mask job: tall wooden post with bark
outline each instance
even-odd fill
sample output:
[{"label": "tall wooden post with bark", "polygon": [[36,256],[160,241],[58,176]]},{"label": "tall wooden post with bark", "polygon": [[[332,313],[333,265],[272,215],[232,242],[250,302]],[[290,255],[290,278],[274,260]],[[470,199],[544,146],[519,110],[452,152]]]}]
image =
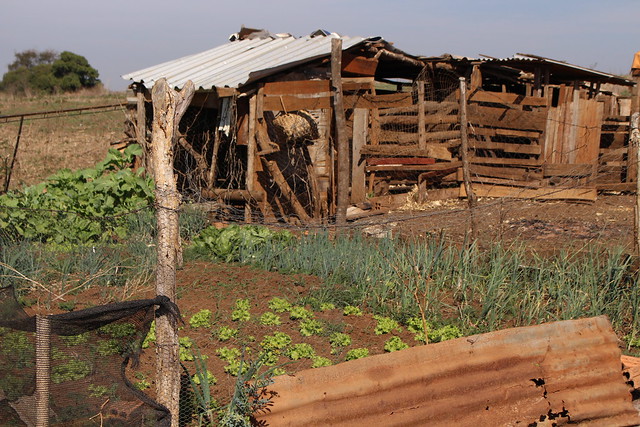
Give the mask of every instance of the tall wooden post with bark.
[{"label": "tall wooden post with bark", "polygon": [[475,216],[476,197],[472,187],[469,163],[468,131],[467,110],[466,87],[466,79],[462,76],[460,79],[460,113],[461,147],[461,153],[463,173],[463,178],[465,190],[467,196],[470,215],[471,236],[474,240],[477,236],[477,226]]},{"label": "tall wooden post with bark", "polygon": [[[177,189],[173,166],[173,151],[179,122],[190,103],[194,93],[194,84],[189,80],[180,92],[172,90],[164,78],[156,82],[152,89],[153,117],[151,152],[155,183],[156,213],[158,228],[157,247],[156,294],[167,296],[172,302],[176,303],[176,264],[180,256],[179,241],[178,211],[181,199]],[[179,361],[179,346],[176,319],[167,313],[159,313],[156,318],[157,356],[156,377],[157,400],[169,409],[172,417],[171,426],[178,427],[180,378]]]},{"label": "tall wooden post with bark", "polygon": [[333,95],[333,105],[335,121],[335,130],[337,145],[337,161],[338,165],[337,182],[336,188],[337,194],[336,225],[346,225],[346,214],[349,197],[349,142],[346,133],[346,120],[344,110],[341,70],[342,48],[342,40],[338,38],[333,38],[331,46],[331,80]]}]

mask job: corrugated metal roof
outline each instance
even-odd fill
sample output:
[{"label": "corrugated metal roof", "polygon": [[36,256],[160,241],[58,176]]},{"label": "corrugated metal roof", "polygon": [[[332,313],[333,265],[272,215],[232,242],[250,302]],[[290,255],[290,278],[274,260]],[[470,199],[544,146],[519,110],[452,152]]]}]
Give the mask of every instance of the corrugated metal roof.
[{"label": "corrugated metal roof", "polygon": [[588,425],[639,425],[640,418],[633,406],[629,387],[623,378],[617,338],[607,318],[603,316],[597,318],[558,322],[536,326],[510,329],[412,348],[392,353],[277,377],[268,390],[278,392],[266,413],[257,416],[258,420],[272,426],[308,426],[331,425],[368,426],[414,425],[473,426],[525,425],[578,423]]},{"label": "corrugated metal roof", "polygon": [[341,37],[344,51],[366,40],[362,37],[340,36],[334,33],[327,35],[306,36],[297,38],[292,36],[259,38],[234,41],[203,52],[187,56],[123,75],[123,79],[143,83],[147,88],[151,88],[155,82],[162,77],[166,78],[171,87],[181,88],[188,80],[192,80],[196,88],[209,89],[216,87],[238,87],[251,81],[252,73],[267,70],[275,70],[328,55],[331,51],[331,39]]}]

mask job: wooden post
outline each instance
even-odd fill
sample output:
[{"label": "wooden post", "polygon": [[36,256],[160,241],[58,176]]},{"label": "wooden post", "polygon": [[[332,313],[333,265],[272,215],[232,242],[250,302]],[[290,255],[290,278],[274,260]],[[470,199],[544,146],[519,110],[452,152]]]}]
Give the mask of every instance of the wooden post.
[{"label": "wooden post", "polygon": [[137,100],[136,107],[136,140],[142,149],[142,165],[150,174],[149,165],[149,159],[147,158],[148,146],[146,138],[146,111],[144,89],[140,88],[136,95]]},{"label": "wooden post", "polygon": [[[254,191],[255,173],[255,165],[256,143],[256,124],[257,120],[256,113],[258,96],[262,96],[261,95],[253,95],[249,100],[249,116],[248,131],[247,154],[247,163],[245,181],[245,188],[249,191],[250,195]],[[245,222],[250,223],[252,222],[252,214],[251,201],[246,201],[244,210]]]},{"label": "wooden post", "polygon": [[364,202],[366,195],[366,181],[364,159],[361,159],[360,149],[366,144],[368,124],[369,109],[356,108],[354,111],[352,149],[352,173],[351,196],[351,203],[354,204]]},{"label": "wooden post", "polygon": [[36,363],[36,388],[35,392],[36,402],[36,427],[45,427],[49,426],[50,379],[51,365],[51,344],[50,340],[51,332],[51,323],[49,317],[36,315],[36,353],[35,357]]},{"label": "wooden post", "polygon": [[23,128],[24,116],[21,116],[19,124],[19,127],[15,145],[13,150],[11,162],[7,172],[6,171],[6,176],[4,192],[8,192],[12,174],[14,168],[15,162],[17,155],[21,134]]},{"label": "wooden post", "polygon": [[[635,218],[634,225],[635,239],[634,244],[636,255],[640,255],[640,167],[636,167],[636,193],[635,198],[636,202],[635,207]],[[640,131],[639,126],[640,116],[640,112],[632,112],[630,123],[630,136],[629,145],[633,145],[636,156],[635,159],[636,165],[640,165]]]},{"label": "wooden post", "polygon": [[422,80],[418,80],[417,82],[418,86],[417,91],[418,100],[417,98],[418,106],[418,144],[420,149],[422,150],[426,149],[426,135],[425,112],[425,82]]},{"label": "wooden post", "polygon": [[349,196],[349,144],[346,132],[346,123],[343,100],[342,80],[341,76],[342,40],[339,38],[333,38],[331,46],[331,81],[333,92],[333,105],[335,121],[335,130],[337,145],[338,169],[336,190],[337,196],[336,225],[346,225],[346,214]]},{"label": "wooden post", "polygon": [[474,208],[476,203],[476,197],[472,188],[469,164],[468,145],[468,132],[467,111],[466,88],[466,82],[464,77],[460,77],[460,119],[461,141],[461,153],[464,185],[467,196],[470,214],[471,232],[472,239],[475,239],[476,235],[476,225]]},{"label": "wooden post", "polygon": [[[180,120],[189,105],[195,90],[193,83],[188,80],[180,93],[170,88],[163,77],[154,84],[152,91],[152,98],[154,114],[152,131],[151,156],[154,173],[156,201],[156,214],[158,226],[157,247],[156,294],[167,296],[172,302],[176,303],[176,266],[179,256],[179,243],[178,210],[180,205],[180,195],[177,189],[173,166],[173,148]],[[157,348],[156,353],[156,389],[158,402],[167,407],[171,414],[171,427],[178,427],[180,376],[177,319],[165,313],[158,313],[156,319]]]}]

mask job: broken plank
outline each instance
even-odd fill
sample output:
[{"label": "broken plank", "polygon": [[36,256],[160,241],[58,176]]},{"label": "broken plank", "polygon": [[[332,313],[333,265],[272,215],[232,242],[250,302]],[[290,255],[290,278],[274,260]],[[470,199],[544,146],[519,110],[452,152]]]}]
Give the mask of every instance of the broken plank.
[{"label": "broken plank", "polygon": [[458,161],[452,162],[443,162],[427,165],[390,165],[368,166],[367,170],[371,172],[376,171],[426,171],[441,170],[460,167],[462,166],[462,162]]},{"label": "broken plank", "polygon": [[472,129],[472,134],[491,137],[495,136],[516,137],[533,139],[537,139],[541,137],[543,131],[523,131],[512,129],[490,128],[484,128],[476,127]]},{"label": "broken plank", "polygon": [[[597,190],[594,188],[572,188],[550,187],[535,189],[494,185],[489,185],[480,184],[472,186],[477,197],[498,197],[528,199],[553,200],[568,200],[595,201],[597,197]],[[459,192],[459,197],[466,197],[464,185],[460,185]]]},{"label": "broken plank", "polygon": [[498,108],[473,105],[468,105],[469,122],[475,125],[480,125],[486,127],[492,127],[522,130],[532,130],[545,131],[547,116],[547,111],[528,111],[516,110],[505,108]]},{"label": "broken plank", "polygon": [[473,156],[469,159],[471,163],[480,164],[491,164],[510,165],[533,166],[537,166],[541,165],[541,161],[536,159],[524,159],[506,158],[484,157],[479,157]]},{"label": "broken plank", "polygon": [[400,164],[414,164],[412,165],[421,164],[432,164],[436,163],[436,159],[432,158],[412,157],[382,157],[378,158],[367,158],[367,164],[373,166],[379,165]]}]

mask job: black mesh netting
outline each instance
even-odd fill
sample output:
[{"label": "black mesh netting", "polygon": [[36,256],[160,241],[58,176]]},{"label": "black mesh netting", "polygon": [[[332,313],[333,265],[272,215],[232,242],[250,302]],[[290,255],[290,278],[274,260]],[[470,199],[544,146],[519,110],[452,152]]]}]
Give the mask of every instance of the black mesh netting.
[{"label": "black mesh netting", "polygon": [[[179,317],[176,306],[165,297],[116,303],[63,314],[47,316],[51,323],[50,356],[50,399],[49,424],[71,426],[170,426],[170,416],[167,409],[135,388],[124,374],[128,364],[136,365],[143,341],[154,318],[155,307]],[[0,426],[31,426],[36,424],[36,318],[27,315],[15,298],[13,287],[0,288]]]}]

